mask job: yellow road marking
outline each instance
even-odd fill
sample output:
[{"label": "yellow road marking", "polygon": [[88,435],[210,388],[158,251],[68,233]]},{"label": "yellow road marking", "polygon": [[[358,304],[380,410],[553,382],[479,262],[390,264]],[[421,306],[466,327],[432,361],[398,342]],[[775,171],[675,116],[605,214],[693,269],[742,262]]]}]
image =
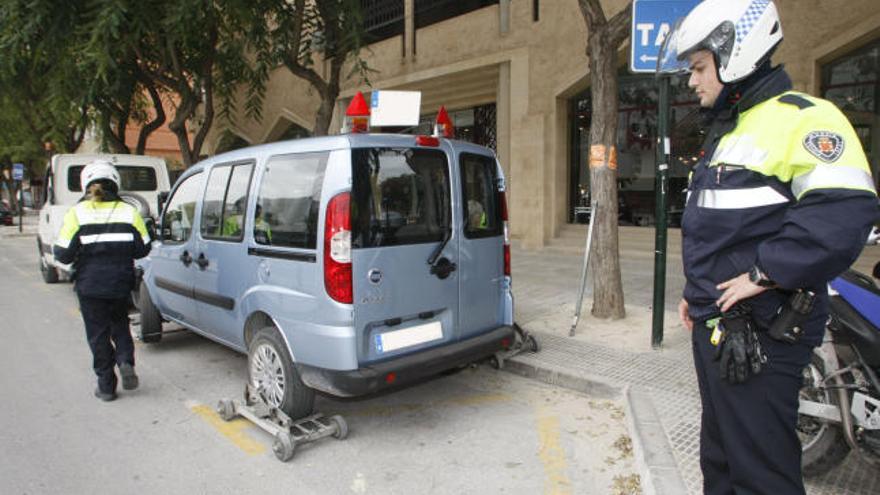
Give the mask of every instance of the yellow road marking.
[{"label": "yellow road marking", "polygon": [[566,475],[567,464],[564,450],[561,444],[559,430],[559,420],[557,416],[549,416],[542,408],[537,408],[537,428],[539,444],[539,456],[544,466],[545,480],[545,488],[544,493],[548,495],[571,495],[571,484]]},{"label": "yellow road marking", "polygon": [[251,423],[241,417],[228,422],[224,421],[212,408],[202,404],[193,404],[189,406],[190,410],[196,414],[222,434],[229,439],[232,443],[245,452],[252,455],[264,453],[266,449],[265,446],[249,437],[244,431],[252,427]]}]

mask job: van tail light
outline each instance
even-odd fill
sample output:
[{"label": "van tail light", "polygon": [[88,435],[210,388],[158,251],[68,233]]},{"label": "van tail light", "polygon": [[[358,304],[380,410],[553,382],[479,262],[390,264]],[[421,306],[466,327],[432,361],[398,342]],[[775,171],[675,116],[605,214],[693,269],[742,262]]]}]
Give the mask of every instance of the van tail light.
[{"label": "van tail light", "polygon": [[504,236],[503,248],[504,270],[504,276],[511,276],[511,262],[510,243],[509,230],[508,213],[506,195],[504,191],[498,191],[498,195]]},{"label": "van tail light", "polygon": [[352,269],[351,258],[351,235],[350,192],[344,192],[333,197],[328,204],[325,217],[324,246],[324,278],[325,288],[329,296],[334,300],[341,303],[351,304],[353,300]]}]

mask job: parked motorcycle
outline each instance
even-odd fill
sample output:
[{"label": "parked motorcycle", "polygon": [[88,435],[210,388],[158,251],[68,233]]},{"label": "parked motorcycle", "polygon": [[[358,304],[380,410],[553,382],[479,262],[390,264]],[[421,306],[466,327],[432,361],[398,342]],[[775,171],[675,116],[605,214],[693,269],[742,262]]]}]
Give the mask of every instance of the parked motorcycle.
[{"label": "parked motorcycle", "polygon": [[[829,284],[830,314],[823,343],[814,350],[811,363],[804,369],[804,384],[800,391],[800,404],[797,430],[803,447],[803,471],[806,476],[823,474],[844,460],[851,449],[872,465],[880,467],[880,342],[880,290],[876,280],[856,271],[850,269]],[[880,228],[875,228],[868,239],[868,245],[880,245]],[[874,279],[880,279],[880,261],[873,269]]]}]

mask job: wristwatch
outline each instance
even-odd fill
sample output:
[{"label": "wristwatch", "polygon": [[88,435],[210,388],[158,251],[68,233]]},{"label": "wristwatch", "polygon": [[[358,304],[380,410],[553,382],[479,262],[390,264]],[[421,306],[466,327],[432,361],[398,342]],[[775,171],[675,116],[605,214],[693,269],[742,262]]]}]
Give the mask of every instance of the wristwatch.
[{"label": "wristwatch", "polygon": [[750,268],[749,274],[749,278],[752,283],[757,285],[763,287],[769,288],[776,287],[777,283],[770,279],[755,265]]}]

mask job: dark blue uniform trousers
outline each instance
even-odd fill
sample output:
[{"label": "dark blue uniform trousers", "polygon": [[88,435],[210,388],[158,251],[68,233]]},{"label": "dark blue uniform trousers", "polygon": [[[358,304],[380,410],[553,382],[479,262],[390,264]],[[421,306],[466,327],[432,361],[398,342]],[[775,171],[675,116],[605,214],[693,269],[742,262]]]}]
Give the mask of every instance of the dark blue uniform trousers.
[{"label": "dark blue uniform trousers", "polygon": [[710,332],[703,322],[696,322],[693,331],[693,350],[702,403],[700,460],[704,481],[704,493],[708,495],[733,494],[763,494],[784,495],[805,493],[801,469],[801,445],[796,433],[798,393],[802,383],[802,370],[809,363],[812,347],[801,344],[790,345],[773,340],[762,333],[759,337],[768,360],[760,374],[752,376],[743,384],[731,384],[721,379],[718,362],[714,360],[716,347],[709,342]]},{"label": "dark blue uniform trousers", "polygon": [[126,363],[134,365],[134,344],[130,333],[128,313],[128,298],[112,299],[97,298],[79,295],[80,310],[84,321],[88,343],[93,355],[93,367],[98,379],[98,386],[101,392],[108,393],[116,392],[117,379],[114,369],[115,365]]}]

